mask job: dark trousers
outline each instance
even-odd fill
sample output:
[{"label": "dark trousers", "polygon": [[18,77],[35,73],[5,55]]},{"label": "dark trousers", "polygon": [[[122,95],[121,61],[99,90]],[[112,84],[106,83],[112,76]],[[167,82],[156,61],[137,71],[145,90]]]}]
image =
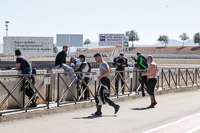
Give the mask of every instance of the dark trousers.
[{"label": "dark trousers", "polygon": [[148,86],[147,85],[146,82],[147,84],[147,77],[145,76],[140,76],[140,80],[139,81],[141,85],[140,89],[141,89],[142,94],[146,93],[145,92],[144,89],[144,85]]},{"label": "dark trousers", "polygon": [[149,95],[154,95],[154,89],[157,82],[157,79],[155,78],[151,78],[153,79],[148,79],[147,82],[147,91]]},{"label": "dark trousers", "polygon": [[[124,86],[124,81],[122,80],[122,78],[124,79],[125,78],[125,73],[124,72],[120,72],[115,74],[115,75],[117,75],[116,80],[115,80],[115,89],[117,93],[119,92],[119,81],[121,79],[121,87],[124,86],[122,90],[123,93],[125,89],[125,86]],[[121,74],[121,76],[119,74]],[[122,78],[121,77],[122,76]],[[118,74],[118,75],[117,74]]]},{"label": "dark trousers", "polygon": [[[25,93],[28,97],[29,99],[33,96],[35,92],[34,91],[31,87],[30,83],[29,82],[24,80],[23,83],[23,87],[22,85],[21,91],[25,89]],[[22,71],[23,74],[32,74],[36,74],[36,70],[34,68],[31,72],[31,70],[27,68],[23,68]],[[34,86],[35,83],[35,78],[32,76],[30,76],[29,79]],[[35,96],[32,100],[32,103],[35,103]],[[33,73],[32,72],[33,70]]]},{"label": "dark trousers", "polygon": [[[103,78],[102,78],[100,82],[101,82],[99,85],[98,90],[97,88],[97,93],[95,97],[96,104],[97,106],[103,104],[105,104],[105,102],[109,104],[109,105],[114,107],[115,105],[115,103],[109,98],[110,94],[110,79],[109,79],[105,77]],[[103,86],[101,85],[102,83],[103,85]]]},{"label": "dark trousers", "polygon": [[[90,97],[90,93],[87,87],[84,83],[82,83],[83,92],[84,90],[86,91],[84,92],[84,99],[88,99]],[[90,79],[91,79],[87,77],[84,78],[85,83],[88,84]],[[87,89],[86,88],[87,88]],[[86,90],[85,89],[86,89]]]}]

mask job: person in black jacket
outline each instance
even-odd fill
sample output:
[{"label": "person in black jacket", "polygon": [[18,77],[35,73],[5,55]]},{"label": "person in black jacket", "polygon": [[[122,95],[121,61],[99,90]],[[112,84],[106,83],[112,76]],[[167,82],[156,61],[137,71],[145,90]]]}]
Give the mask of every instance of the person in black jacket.
[{"label": "person in black jacket", "polygon": [[55,67],[56,67],[59,68],[57,67],[61,68],[63,64],[66,64],[66,58],[67,54],[66,54],[68,50],[68,47],[67,46],[63,46],[63,50],[61,52],[60,51],[56,57],[55,63]]},{"label": "person in black jacket", "polygon": [[[124,68],[128,66],[128,62],[126,58],[125,58],[123,53],[120,53],[119,57],[114,58],[113,63],[115,67],[116,65],[116,71],[124,71],[126,69]],[[119,88],[118,90],[119,84],[119,80],[121,79],[121,87],[123,87],[122,90],[122,94],[124,94],[125,87],[124,85],[124,81],[122,79],[123,78],[124,79],[125,77],[125,72],[121,72],[118,73],[116,72],[116,74],[118,74],[116,78],[115,85],[116,92],[118,95],[119,91]],[[122,75],[120,76],[119,73]],[[122,76],[122,78],[120,77]]]},{"label": "person in black jacket", "polygon": [[57,54],[59,55],[56,56],[55,63],[55,68],[58,69],[62,68],[66,71],[64,72],[68,72],[70,77],[72,78],[76,78],[76,74],[74,72],[73,68],[67,65],[66,62],[66,58],[67,54],[66,54],[68,50],[68,47],[67,46],[63,46],[63,50]]},{"label": "person in black jacket", "polygon": [[[138,68],[138,69],[143,71],[144,70],[145,71],[146,70],[148,66],[147,60],[140,52],[137,52],[136,56],[137,54],[137,59],[134,58],[135,62],[135,67]],[[142,93],[142,96],[145,96],[144,88],[144,84],[146,84],[147,78],[146,76],[141,76],[141,73],[143,72],[139,72],[140,77],[139,75],[139,81],[141,85],[140,91],[141,89]]]}]

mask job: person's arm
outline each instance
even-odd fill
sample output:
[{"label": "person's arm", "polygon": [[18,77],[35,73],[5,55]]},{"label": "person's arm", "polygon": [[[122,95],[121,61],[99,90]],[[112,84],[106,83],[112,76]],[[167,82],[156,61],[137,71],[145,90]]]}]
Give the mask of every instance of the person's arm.
[{"label": "person's arm", "polygon": [[116,66],[116,58],[114,58],[113,61],[113,65]]},{"label": "person's arm", "polygon": [[11,69],[14,70],[20,70],[21,66],[21,62],[20,64],[21,60],[22,59],[18,58],[16,60],[16,67]]},{"label": "person's arm", "polygon": [[63,58],[64,56],[63,63],[66,64],[66,55],[68,55],[64,53]]},{"label": "person's arm", "polygon": [[21,66],[21,63],[17,63],[15,68],[12,68],[12,70],[20,70]]},{"label": "person's arm", "polygon": [[126,67],[128,66],[128,61],[125,57],[124,62],[125,63],[121,66]]},{"label": "person's arm", "polygon": [[62,54],[60,51],[56,57],[57,66],[59,64],[61,68],[62,64],[62,57],[63,59]]},{"label": "person's arm", "polygon": [[134,56],[133,58],[136,63],[137,61],[135,57]]},{"label": "person's arm", "polygon": [[106,77],[110,75],[110,69],[106,68],[104,69],[105,73],[103,75],[99,76],[98,80],[100,80],[104,77]]},{"label": "person's arm", "polygon": [[153,65],[149,67],[152,67],[151,71],[146,73],[143,73],[142,76],[149,76],[154,75],[157,71],[156,66],[155,65]]},{"label": "person's arm", "polygon": [[81,63],[81,64],[77,70],[75,71],[77,72],[81,72],[82,70],[86,65],[86,63]]}]

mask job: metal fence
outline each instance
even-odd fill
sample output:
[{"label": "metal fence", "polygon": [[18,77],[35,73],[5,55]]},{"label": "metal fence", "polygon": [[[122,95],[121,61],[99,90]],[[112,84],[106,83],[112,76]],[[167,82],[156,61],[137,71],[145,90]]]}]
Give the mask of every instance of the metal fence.
[{"label": "metal fence", "polygon": [[[71,104],[76,104],[79,102],[85,102],[94,101],[94,96],[96,95],[96,91],[99,83],[96,72],[91,72],[87,83],[82,77],[82,73],[61,73],[53,74],[47,73],[43,74],[25,75],[22,74],[18,75],[0,75],[0,86],[1,92],[3,91],[7,93],[4,97],[0,96],[0,116],[5,115],[14,112],[28,112],[26,111],[42,108],[54,108]],[[155,91],[185,87],[199,86],[200,72],[200,68],[163,68],[159,70],[158,81],[156,86]],[[112,71],[110,78],[111,83],[110,87],[111,97],[116,98],[122,96],[139,95],[139,90],[141,83],[139,82],[140,74],[143,71],[137,70],[129,70],[125,71]],[[51,95],[50,89],[53,81],[52,78],[53,76],[57,76],[57,80],[55,81],[57,85],[53,89],[58,93],[53,93],[58,98],[54,99],[50,99]],[[22,89],[28,86],[34,90],[34,94],[28,99],[26,95],[26,89]],[[15,108],[9,109],[5,106],[10,99],[14,100],[16,104]],[[37,102],[38,106],[36,107],[29,107],[30,103],[35,97],[39,97],[41,99]],[[88,90],[90,94],[90,99],[82,100],[82,98],[86,90]],[[115,82],[117,79],[125,84],[118,85],[118,91],[117,93],[116,88]],[[6,82],[8,78],[9,79],[14,79],[18,82],[12,83]],[[32,83],[30,79],[31,76],[35,77],[36,81],[36,84]],[[22,94],[17,97],[14,93],[20,90]],[[71,74],[77,75],[75,77],[69,78]],[[122,92],[124,89],[125,93],[123,95]],[[86,87],[83,90],[83,85]],[[69,96],[71,97],[69,101]]]}]

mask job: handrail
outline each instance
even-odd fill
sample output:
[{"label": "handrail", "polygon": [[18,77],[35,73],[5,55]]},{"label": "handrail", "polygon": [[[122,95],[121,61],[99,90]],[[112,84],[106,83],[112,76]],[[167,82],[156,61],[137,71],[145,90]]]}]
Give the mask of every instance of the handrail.
[{"label": "handrail", "polygon": [[[89,101],[87,100],[82,100],[83,95],[87,90],[91,96],[89,100],[92,102],[94,101],[94,97],[96,94],[97,86],[99,81],[97,79],[97,72],[63,72],[54,74],[53,73],[35,74],[28,74],[6,75],[0,75],[0,89],[2,88],[7,93],[4,98],[5,99],[0,99],[0,115],[5,114],[12,112],[16,112],[21,111],[27,112],[29,110],[41,108],[45,108],[50,109],[50,102],[53,102],[57,104],[54,108],[59,107],[70,104],[75,104],[79,102]],[[158,81],[155,89],[156,91],[160,90],[180,88],[184,87],[193,86],[199,86],[200,78],[200,68],[160,68],[159,70]],[[117,98],[123,95],[121,91],[125,91],[124,96],[128,96],[132,94],[136,95],[140,93],[139,89],[140,85],[139,81],[140,73],[145,72],[145,70],[139,70],[135,70],[115,71],[111,72],[112,76],[109,77],[111,81],[110,89],[112,98],[113,97]],[[26,81],[34,91],[34,93],[30,99],[26,100],[26,93],[23,89],[23,103],[20,103],[19,99],[13,94],[20,86],[24,84]],[[2,108],[8,100],[9,98],[13,98],[17,105],[21,109],[11,110],[6,110]],[[41,98],[40,102],[46,106],[41,106],[30,108],[28,106],[31,102],[37,95]],[[4,82],[4,79],[8,79],[10,78],[16,78],[16,79],[20,78],[16,84],[11,88],[7,88],[12,86],[11,85],[7,86]],[[34,76],[35,78],[43,76],[42,81],[41,81],[35,85],[30,81],[30,76]],[[117,93],[115,86],[117,85],[112,86],[116,81],[116,79],[124,83],[119,88]],[[90,73],[89,79],[86,83],[82,76],[80,75],[84,73]],[[46,83],[46,77],[54,77],[57,76],[57,78],[53,79],[48,79],[50,83]],[[68,95],[72,96],[73,100],[68,100],[64,98]],[[50,89],[56,90],[57,94],[50,94]],[[70,74],[75,74],[76,77],[70,79],[68,76]],[[56,95],[56,99],[51,100],[50,97],[53,97],[50,95]],[[40,90],[46,91],[46,94],[42,94]],[[57,83],[57,86],[52,87],[53,83]],[[85,85],[85,89],[82,88],[82,85]],[[79,95],[78,91],[81,91]]]}]

